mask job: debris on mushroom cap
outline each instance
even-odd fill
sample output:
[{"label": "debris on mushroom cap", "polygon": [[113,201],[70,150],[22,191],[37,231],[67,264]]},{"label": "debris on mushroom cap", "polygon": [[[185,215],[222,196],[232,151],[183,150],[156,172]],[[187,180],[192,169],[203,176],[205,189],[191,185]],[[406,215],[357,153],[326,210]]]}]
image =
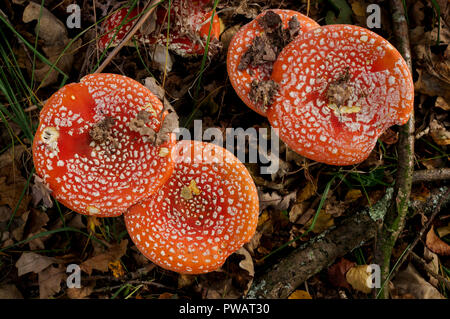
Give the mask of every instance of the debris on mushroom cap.
[{"label": "debris on mushroom cap", "polygon": [[413,109],[414,90],[412,78],[406,63],[397,50],[387,41],[373,32],[360,27],[348,25],[329,25],[309,31],[300,36],[284,48],[274,65],[272,79],[280,85],[275,101],[268,112],[268,119],[273,127],[279,129],[279,136],[288,146],[301,155],[320,162],[335,165],[348,165],[358,163],[367,158],[383,131],[395,124],[401,125],[406,123]]},{"label": "debris on mushroom cap", "polygon": [[[174,51],[181,56],[200,55],[204,53],[205,49],[206,40],[209,34],[210,25],[212,13],[212,1],[208,0],[195,1],[179,0],[174,0],[171,5],[170,12],[170,27],[168,24],[168,3],[160,5],[156,10],[156,28],[148,34],[143,34],[138,31],[135,35],[137,41],[150,44],[158,44],[165,47],[167,44],[167,31],[169,27],[169,49]],[[124,8],[113,13],[103,24],[103,29],[106,34],[102,36],[99,42],[100,49],[104,50],[111,40],[116,32],[116,28],[120,26],[126,15],[129,9]],[[218,15],[214,14],[210,45],[208,53],[213,54],[219,48],[220,22]],[[134,19],[122,25],[110,46],[115,46],[123,39],[134,24],[137,19]],[[131,11],[126,20],[129,20],[137,16],[141,11],[141,9],[136,8]]]},{"label": "debris on mushroom cap", "polygon": [[169,133],[169,140],[159,145],[147,140],[138,132],[134,131],[129,127],[134,118],[139,117],[145,111],[146,117],[144,126],[150,132],[160,132],[163,119],[161,118],[162,104],[149,90],[139,83],[127,77],[115,74],[92,74],[81,79],[80,83],[68,84],[52,95],[40,113],[40,123],[33,142],[33,158],[37,173],[51,189],[55,198],[74,211],[87,215],[95,215],[101,217],[117,216],[133,204],[157,190],[169,177],[173,170],[174,162],[169,154],[175,144],[174,133]]},{"label": "debris on mushroom cap", "polygon": [[256,229],[259,210],[259,203],[256,187],[250,175],[243,164],[227,150],[214,144],[195,141],[180,141],[173,151],[176,164],[172,176],[159,191],[140,203],[131,207],[124,215],[127,229],[133,241],[141,252],[153,262],[164,268],[181,273],[198,274],[216,270],[224,263],[227,257],[251,239]]},{"label": "debris on mushroom cap", "polygon": [[272,102],[272,98],[278,87],[276,82],[270,80],[273,64],[281,50],[285,46],[297,36],[302,33],[319,26],[315,21],[295,11],[278,9],[272,9],[263,12],[255,19],[241,28],[232,39],[228,49],[227,60],[227,68],[230,81],[236,92],[246,105],[258,113],[264,116],[266,115],[267,108]]}]

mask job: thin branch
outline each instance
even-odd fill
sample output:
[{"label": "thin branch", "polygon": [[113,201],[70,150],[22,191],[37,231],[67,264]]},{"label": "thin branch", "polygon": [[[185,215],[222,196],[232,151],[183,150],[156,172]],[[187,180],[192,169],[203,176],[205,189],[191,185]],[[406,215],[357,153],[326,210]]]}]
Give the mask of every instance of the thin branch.
[{"label": "thin branch", "polygon": [[157,3],[161,0],[154,0],[147,3],[143,10],[144,13],[129,31],[127,34],[114,49],[102,63],[93,73],[101,73],[104,69],[118,53],[122,49],[124,45],[128,43],[131,39],[157,7]]},{"label": "thin branch", "polygon": [[431,269],[429,267],[423,259],[413,252],[411,252],[411,254],[412,258],[422,266],[426,272],[444,284],[447,288],[448,289],[450,289],[450,280],[449,280],[443,276],[435,272]]},{"label": "thin branch", "polygon": [[[379,220],[387,210],[394,190],[389,189],[383,198],[370,208],[365,209],[349,216],[336,227],[326,231],[293,251],[261,274],[257,275],[246,298],[286,298],[306,280],[329,266],[339,257],[343,256],[354,249],[373,239],[377,233],[378,223],[374,220]],[[410,203],[412,215],[419,212],[427,214],[436,212],[438,203],[442,207],[450,202],[449,190],[446,186],[437,189],[433,189],[430,196],[426,202],[414,201]]]},{"label": "thin branch", "polygon": [[[392,251],[399,235],[403,230],[408,210],[408,206],[411,190],[414,167],[414,112],[412,112],[409,121],[399,129],[398,156],[398,168],[393,199],[382,224],[378,231],[374,254],[375,262],[381,267],[381,281],[385,283],[389,276]],[[397,48],[405,60],[412,74],[412,68],[409,38],[409,32],[403,5],[402,0],[390,0],[393,20],[393,30],[395,38],[397,42]],[[384,285],[381,292],[377,294],[382,298],[386,298],[389,296],[388,291],[388,285]]]},{"label": "thin branch", "polygon": [[439,168],[441,169],[437,169],[423,170],[415,171],[413,177],[413,183],[415,183],[427,181],[431,181],[446,180],[450,179],[450,168]]}]

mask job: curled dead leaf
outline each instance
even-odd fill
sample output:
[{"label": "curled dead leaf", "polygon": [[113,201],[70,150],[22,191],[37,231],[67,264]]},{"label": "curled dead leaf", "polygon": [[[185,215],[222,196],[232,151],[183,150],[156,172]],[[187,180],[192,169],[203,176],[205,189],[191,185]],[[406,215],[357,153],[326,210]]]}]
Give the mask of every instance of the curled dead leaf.
[{"label": "curled dead leaf", "polygon": [[128,240],[122,240],[121,242],[113,245],[106,251],[88,259],[82,263],[81,262],[80,268],[85,272],[91,275],[93,270],[98,270],[102,272],[108,272],[110,263],[114,262],[120,259],[125,253],[127,249]]},{"label": "curled dead leaf", "polygon": [[353,268],[356,264],[355,262],[352,262],[344,258],[341,258],[341,259],[330,267],[328,269],[328,278],[331,284],[335,286],[336,287],[348,288],[349,290],[350,286],[348,282],[347,283],[346,274],[349,269]]},{"label": "curled dead leaf", "polygon": [[408,264],[407,268],[399,272],[395,277],[393,283],[395,288],[391,291],[395,297],[400,298],[431,299],[444,299],[437,289],[424,279],[417,271],[412,264]]},{"label": "curled dead leaf", "polygon": [[434,230],[434,229],[433,225],[430,230],[428,232],[426,238],[426,244],[429,249],[439,255],[447,256],[450,255],[450,245],[449,245],[440,239],[436,234]]},{"label": "curled dead leaf", "polygon": [[369,293],[373,290],[372,289],[368,284],[372,274],[369,266],[367,265],[357,265],[347,271],[346,276],[347,282],[356,290],[360,291],[364,293]]}]

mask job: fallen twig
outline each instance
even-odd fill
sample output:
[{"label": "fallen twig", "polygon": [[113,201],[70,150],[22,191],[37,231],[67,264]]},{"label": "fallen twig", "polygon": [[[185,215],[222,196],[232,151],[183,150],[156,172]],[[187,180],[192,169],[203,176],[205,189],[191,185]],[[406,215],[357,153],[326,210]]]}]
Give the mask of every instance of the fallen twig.
[{"label": "fallen twig", "polygon": [[[403,230],[405,222],[411,190],[414,167],[414,112],[412,112],[409,121],[399,129],[398,155],[398,168],[393,198],[385,216],[383,223],[379,229],[375,246],[374,255],[375,263],[381,266],[381,281],[385,282],[389,276],[392,251],[399,235]],[[412,74],[412,68],[409,39],[409,32],[403,5],[402,0],[390,0],[393,19],[393,30],[395,38],[397,42],[397,48],[402,55]],[[388,298],[388,285],[384,285],[381,292],[376,295],[382,298]]]},{"label": "fallen twig", "polygon": [[[393,193],[393,189],[388,189],[384,197],[372,207],[356,213],[346,219],[338,226],[325,232],[292,252],[261,275],[257,276],[246,298],[286,298],[299,286],[306,280],[332,264],[337,258],[342,256],[374,238],[377,232],[378,225],[376,221],[381,219],[388,208]],[[431,191],[431,195],[425,203],[421,201],[415,201],[411,203],[411,209],[416,213],[420,211],[426,213],[436,210],[436,206],[439,201],[442,207],[450,202],[448,194],[448,188],[443,187]]]},{"label": "fallen twig", "polygon": [[147,3],[143,10],[144,13],[137,21],[127,34],[114,49],[102,63],[93,73],[101,73],[104,69],[118,53],[126,43],[128,43],[134,35],[140,28],[143,24],[156,8],[160,0],[154,0]]},{"label": "fallen twig", "polygon": [[426,272],[441,282],[448,288],[446,289],[450,289],[450,282],[448,279],[441,275],[435,272],[427,266],[426,262],[423,259],[413,252],[411,252],[411,255],[414,261],[418,262],[423,268]]},{"label": "fallen twig", "polygon": [[415,171],[413,175],[413,183],[416,183],[426,181],[432,181],[445,180],[450,179],[450,168],[439,168],[441,169],[437,169],[423,170]]},{"label": "fallen twig", "polygon": [[[432,205],[427,208],[432,210],[431,216],[428,219],[428,220],[417,235],[415,239],[408,248],[408,250],[404,253],[400,259],[396,264],[396,269],[392,270],[391,280],[394,277],[397,271],[410,254],[413,253],[414,248],[425,233],[431,225],[434,219],[441,209],[449,199],[450,195],[450,189],[447,189],[446,191],[442,192],[443,196],[436,196],[436,194],[431,194],[430,198],[432,199],[431,201]],[[445,190],[445,188],[440,189]]]}]

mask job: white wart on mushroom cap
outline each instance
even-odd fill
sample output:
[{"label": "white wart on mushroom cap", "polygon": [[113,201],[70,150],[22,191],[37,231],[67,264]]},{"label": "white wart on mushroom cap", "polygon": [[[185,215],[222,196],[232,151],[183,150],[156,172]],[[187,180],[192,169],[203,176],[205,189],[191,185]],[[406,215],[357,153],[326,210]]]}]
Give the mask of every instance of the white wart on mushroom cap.
[{"label": "white wart on mushroom cap", "polygon": [[300,36],[283,49],[274,65],[272,79],[280,84],[280,88],[274,102],[268,112],[268,118],[272,126],[279,129],[279,136],[292,149],[304,156],[317,161],[335,165],[346,165],[358,163],[367,158],[376,143],[378,137],[391,125],[406,123],[412,111],[414,94],[412,77],[406,63],[397,50],[386,40],[374,33],[361,27],[346,25],[329,25],[309,31]]},{"label": "white wart on mushroom cap", "polygon": [[227,150],[213,144],[194,141],[182,141],[177,144],[175,153],[182,155],[176,160],[175,168],[172,176],[159,191],[149,198],[130,208],[125,214],[126,227],[133,241],[141,252],[153,262],[164,268],[181,273],[199,274],[216,270],[224,263],[227,257],[251,239],[256,229],[259,210],[259,203],[256,187],[250,175],[243,164]]},{"label": "white wart on mushroom cap", "polygon": [[173,169],[173,163],[170,153],[175,142],[172,134],[167,136],[168,141],[156,147],[152,140],[161,127],[161,119],[162,103],[146,88],[136,81],[124,76],[113,74],[93,74],[85,77],[78,83],[66,85],[54,94],[46,103],[40,114],[40,123],[33,144],[33,158],[37,173],[51,189],[55,198],[68,207],[79,213],[104,217],[119,215],[130,206],[139,200],[151,194],[168,179]]}]

